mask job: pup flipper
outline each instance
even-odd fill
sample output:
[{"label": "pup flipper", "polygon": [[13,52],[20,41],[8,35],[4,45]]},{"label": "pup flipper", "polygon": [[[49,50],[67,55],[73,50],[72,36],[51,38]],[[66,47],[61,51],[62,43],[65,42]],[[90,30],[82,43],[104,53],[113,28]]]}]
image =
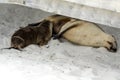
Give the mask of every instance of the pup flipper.
[{"label": "pup flipper", "polygon": [[7,47],[9,48],[3,48],[0,50],[7,49],[15,49],[21,51],[23,50],[17,48],[11,47]]}]

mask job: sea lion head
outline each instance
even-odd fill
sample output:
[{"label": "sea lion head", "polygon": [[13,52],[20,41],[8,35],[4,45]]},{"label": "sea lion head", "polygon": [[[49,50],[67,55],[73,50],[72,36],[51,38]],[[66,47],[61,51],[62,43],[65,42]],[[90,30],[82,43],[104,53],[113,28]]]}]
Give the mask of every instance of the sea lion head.
[{"label": "sea lion head", "polygon": [[13,36],[11,40],[11,46],[12,48],[19,49],[19,50],[24,47],[25,47],[25,43],[24,39],[19,36]]},{"label": "sea lion head", "polygon": [[105,37],[104,35],[104,41],[103,39],[104,43],[103,41],[105,48],[109,49],[107,50],[111,52],[116,52],[117,50],[117,43],[114,36],[108,34],[107,33]]}]

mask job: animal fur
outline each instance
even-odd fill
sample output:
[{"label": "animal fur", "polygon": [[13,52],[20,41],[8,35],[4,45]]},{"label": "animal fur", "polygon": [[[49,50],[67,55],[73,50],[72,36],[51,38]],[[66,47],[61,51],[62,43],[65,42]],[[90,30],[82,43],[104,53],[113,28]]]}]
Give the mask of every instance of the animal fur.
[{"label": "animal fur", "polygon": [[52,28],[53,26],[51,22],[46,20],[45,20],[40,23],[35,25],[31,25],[33,24],[27,26],[23,28],[21,28],[12,35],[11,42],[11,47],[16,49],[20,49],[25,47],[31,44],[35,44],[40,46],[45,45],[47,44],[50,39],[52,35]]},{"label": "animal fur", "polygon": [[[53,15],[46,18],[42,21],[37,23],[31,24],[24,28],[22,28],[16,32],[15,33],[12,37],[11,42],[11,47],[18,48],[18,49],[23,48],[29,45],[29,44],[33,44],[44,45],[48,42],[52,35],[52,34],[56,35],[53,37],[56,38],[56,39],[62,37],[71,42],[77,44],[85,46],[100,47],[104,47],[108,49],[108,50],[112,52],[116,52],[117,50],[117,44],[115,38],[111,35],[106,33],[95,24],[90,22],[85,21],[72,18],[60,15]],[[33,27],[33,26],[37,26],[38,27]]]},{"label": "animal fur", "polygon": [[[54,24],[54,31],[56,32],[56,36],[55,34],[54,38],[58,38],[62,36],[64,38],[73,43],[85,46],[100,47],[104,47],[108,49],[108,50],[112,52],[116,52],[117,50],[117,46],[115,38],[111,35],[106,33],[101,29],[100,28],[100,27],[93,23],[81,20],[75,19],[68,17],[59,15],[57,16],[51,16],[48,18],[46,19],[53,22]],[[62,22],[60,25],[59,22]],[[66,21],[63,20],[65,19]]]},{"label": "animal fur", "polygon": [[74,20],[72,18],[59,15],[54,15],[50,16],[44,19],[50,21],[52,24],[53,22],[53,34],[57,34],[62,26],[65,24],[67,24],[65,23],[72,20],[70,19]]}]

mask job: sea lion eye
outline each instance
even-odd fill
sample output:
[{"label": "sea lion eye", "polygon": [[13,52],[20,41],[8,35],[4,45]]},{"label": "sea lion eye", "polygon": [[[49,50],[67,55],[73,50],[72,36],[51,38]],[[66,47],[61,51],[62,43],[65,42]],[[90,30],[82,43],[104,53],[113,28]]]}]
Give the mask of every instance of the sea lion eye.
[{"label": "sea lion eye", "polygon": [[107,41],[108,44],[112,45],[112,42]]}]

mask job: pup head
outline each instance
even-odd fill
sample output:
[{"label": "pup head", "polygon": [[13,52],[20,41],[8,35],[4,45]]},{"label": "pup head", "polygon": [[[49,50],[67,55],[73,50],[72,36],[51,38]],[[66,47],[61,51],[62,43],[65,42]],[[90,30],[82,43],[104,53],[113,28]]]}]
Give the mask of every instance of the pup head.
[{"label": "pup head", "polygon": [[11,40],[11,47],[16,49],[20,49],[24,47],[25,47],[25,43],[24,39],[18,36],[13,36]]}]

